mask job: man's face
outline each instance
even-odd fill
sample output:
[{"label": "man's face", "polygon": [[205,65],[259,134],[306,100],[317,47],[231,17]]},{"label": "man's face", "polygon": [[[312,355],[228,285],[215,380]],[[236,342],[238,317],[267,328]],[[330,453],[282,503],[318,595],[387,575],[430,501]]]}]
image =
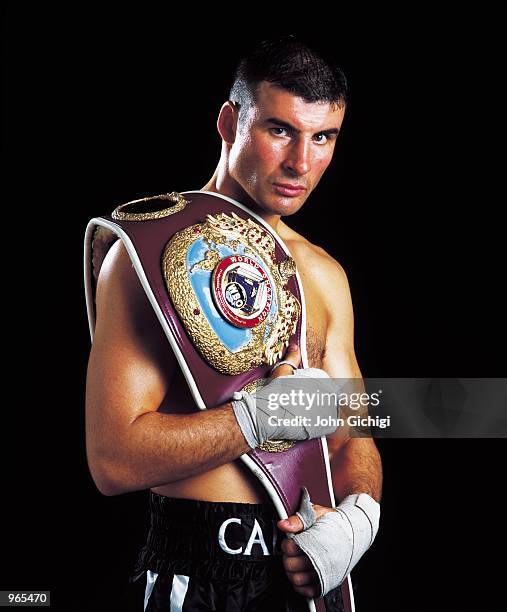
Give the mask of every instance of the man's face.
[{"label": "man's face", "polygon": [[316,186],[331,161],[338,133],[343,120],[345,109],[325,102],[310,103],[264,80],[259,85],[255,102],[238,127],[235,140],[231,147],[229,173],[241,189],[264,211],[283,216],[296,213]]}]

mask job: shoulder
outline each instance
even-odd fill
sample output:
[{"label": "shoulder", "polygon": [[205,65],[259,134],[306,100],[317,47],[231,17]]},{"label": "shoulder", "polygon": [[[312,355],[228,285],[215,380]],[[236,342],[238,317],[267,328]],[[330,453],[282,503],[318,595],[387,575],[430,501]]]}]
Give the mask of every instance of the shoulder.
[{"label": "shoulder", "polygon": [[151,308],[126,249],[122,241],[118,239],[110,248],[104,258],[98,277],[96,293],[97,321],[97,328],[106,326],[110,329],[123,326],[141,333],[151,319]]},{"label": "shoulder", "polygon": [[350,290],[347,275],[342,265],[323,248],[311,242],[299,234],[291,230],[290,235],[286,235],[284,240],[295,260],[299,271],[302,276],[309,276],[323,287],[325,295],[332,295],[333,301],[338,296],[348,295]]},{"label": "shoulder", "polygon": [[103,260],[98,277],[97,284],[97,297],[104,293],[109,294],[113,292],[129,293],[136,290],[139,284],[137,280],[137,275],[133,267],[131,260],[121,239],[117,239],[110,247]]}]

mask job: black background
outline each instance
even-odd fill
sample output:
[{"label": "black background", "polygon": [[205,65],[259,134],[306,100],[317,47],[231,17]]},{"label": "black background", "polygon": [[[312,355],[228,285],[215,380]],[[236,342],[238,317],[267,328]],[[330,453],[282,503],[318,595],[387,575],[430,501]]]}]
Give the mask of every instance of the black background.
[{"label": "black background", "polygon": [[[308,202],[288,223],[337,258],[348,273],[355,308],[357,356],[364,376],[505,376],[503,313],[505,309],[501,209],[505,196],[498,189],[502,140],[499,134],[499,37],[497,16],[485,11],[444,15],[441,10],[349,15],[285,8],[294,20],[256,6],[244,14],[224,5],[209,19],[191,7],[177,16],[172,8],[119,8],[106,14],[103,7],[47,8],[18,4],[4,13],[4,170],[2,220],[5,317],[6,361],[2,426],[2,477],[0,589],[51,589],[55,610],[112,610],[146,531],[146,492],[107,498],[99,495],[87,470],[84,443],[84,381],[89,342],[82,285],[82,238],[87,220],[133,198],[202,187],[218,162],[220,143],[215,127],[217,113],[228,92],[231,72],[241,51],[252,42],[279,31],[297,31],[336,56],[349,79],[352,95],[333,164]],[[377,541],[353,573],[357,610],[496,610],[504,607],[494,552],[503,552],[504,534],[502,440],[379,440],[385,471],[382,525]]]}]

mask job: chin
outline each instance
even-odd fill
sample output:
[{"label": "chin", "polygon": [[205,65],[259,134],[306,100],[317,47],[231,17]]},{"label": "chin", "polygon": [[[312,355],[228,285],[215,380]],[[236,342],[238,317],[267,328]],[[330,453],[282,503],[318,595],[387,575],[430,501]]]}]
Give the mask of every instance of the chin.
[{"label": "chin", "polygon": [[254,209],[257,208],[257,212],[262,212],[274,215],[285,216],[289,216],[297,212],[302,206],[307,198],[307,194],[297,197],[285,197],[271,193],[273,192],[252,192],[248,193],[250,204]]},{"label": "chin", "polygon": [[265,210],[269,210],[269,212],[282,216],[289,216],[297,212],[302,206],[306,198],[299,197],[297,198],[277,198],[273,201],[269,201],[264,207]]}]

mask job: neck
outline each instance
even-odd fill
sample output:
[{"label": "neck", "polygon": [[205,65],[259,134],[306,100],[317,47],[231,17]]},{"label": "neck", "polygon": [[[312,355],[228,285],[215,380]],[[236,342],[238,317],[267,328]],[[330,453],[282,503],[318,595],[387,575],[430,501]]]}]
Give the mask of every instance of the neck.
[{"label": "neck", "polygon": [[277,232],[280,224],[280,215],[273,214],[260,208],[258,205],[232,178],[223,167],[220,162],[214,174],[208,182],[201,190],[215,192],[229,197],[236,200],[247,207],[258,215],[265,221]]}]

